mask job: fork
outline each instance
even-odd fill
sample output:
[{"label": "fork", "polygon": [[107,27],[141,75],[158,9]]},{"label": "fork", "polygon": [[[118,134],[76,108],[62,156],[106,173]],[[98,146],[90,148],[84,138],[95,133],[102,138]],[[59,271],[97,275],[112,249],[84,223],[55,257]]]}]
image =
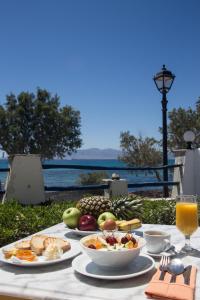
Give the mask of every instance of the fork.
[{"label": "fork", "polygon": [[170,261],[170,257],[165,255],[164,254],[161,258],[160,264],[159,268],[161,272],[159,279],[160,280],[164,280],[165,274],[167,271],[167,265],[168,265]]}]

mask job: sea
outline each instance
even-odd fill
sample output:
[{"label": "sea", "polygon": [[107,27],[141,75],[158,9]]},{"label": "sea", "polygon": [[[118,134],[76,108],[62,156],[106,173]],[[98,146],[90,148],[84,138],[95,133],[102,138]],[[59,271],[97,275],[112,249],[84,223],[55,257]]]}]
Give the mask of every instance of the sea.
[{"label": "sea", "polygon": [[[79,174],[95,172],[90,170],[66,169],[49,169],[43,170],[44,182],[45,186],[59,186],[61,187],[78,185],[79,180],[81,175]],[[102,160],[65,160],[56,159],[52,160],[47,160],[43,162],[46,164],[53,164],[60,165],[58,164],[75,165],[99,166],[112,167],[128,167],[125,163],[121,161],[112,159]],[[158,182],[154,172],[144,171],[112,171],[114,170],[109,171],[105,170],[110,179],[113,173],[118,173],[121,179],[126,179],[128,183]],[[9,167],[8,160],[6,159],[0,159],[0,169]],[[0,180],[3,187],[7,177],[7,173],[0,172]],[[169,175],[169,180],[173,180],[173,172],[170,168]],[[170,159],[168,164],[173,164],[175,160]],[[162,170],[160,174],[162,175]],[[136,188],[132,190],[137,190]]]}]

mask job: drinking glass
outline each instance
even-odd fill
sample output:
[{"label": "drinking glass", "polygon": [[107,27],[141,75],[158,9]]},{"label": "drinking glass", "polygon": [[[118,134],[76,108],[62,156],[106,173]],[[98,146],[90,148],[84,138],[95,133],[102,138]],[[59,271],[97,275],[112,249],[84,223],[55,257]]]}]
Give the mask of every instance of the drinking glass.
[{"label": "drinking glass", "polygon": [[197,201],[197,197],[192,195],[181,195],[177,197],[176,208],[176,225],[179,230],[184,234],[185,238],[185,244],[183,248],[182,249],[183,252],[187,252],[192,250],[192,248],[190,244],[190,236],[197,230],[198,226],[198,212]]}]

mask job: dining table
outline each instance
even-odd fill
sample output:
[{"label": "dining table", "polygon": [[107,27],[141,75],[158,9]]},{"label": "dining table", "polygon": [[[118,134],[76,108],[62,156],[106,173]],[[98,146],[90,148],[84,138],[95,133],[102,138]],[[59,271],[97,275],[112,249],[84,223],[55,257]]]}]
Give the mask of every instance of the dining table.
[{"label": "dining table", "polygon": [[[0,262],[0,300],[15,299],[20,299],[71,300],[111,300],[109,299],[118,300],[142,300],[146,299],[145,290],[153,275],[155,274],[160,258],[155,258],[155,266],[147,273],[132,278],[117,280],[111,280],[95,278],[87,276],[75,271],[72,266],[73,257],[64,261],[44,266],[37,266],[31,267],[17,266],[2,262]],[[200,300],[200,226],[191,238],[191,243],[194,248],[189,254],[185,254],[182,258],[184,264],[191,264],[196,266],[198,271],[197,273],[195,299]],[[142,237],[144,230],[161,230],[171,234],[171,242],[177,249],[181,249],[184,243],[184,237],[174,225],[143,224],[142,227],[138,229],[134,232]],[[79,245],[80,236],[67,228],[63,222],[39,232],[41,234],[52,235],[73,241]],[[144,247],[141,253],[146,253],[146,248]]]}]

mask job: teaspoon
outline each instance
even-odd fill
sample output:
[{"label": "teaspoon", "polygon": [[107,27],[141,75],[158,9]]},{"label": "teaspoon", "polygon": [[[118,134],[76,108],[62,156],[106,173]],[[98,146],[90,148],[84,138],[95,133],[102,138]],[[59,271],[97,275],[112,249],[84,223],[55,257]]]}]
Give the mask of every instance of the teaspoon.
[{"label": "teaspoon", "polygon": [[167,266],[167,268],[168,272],[172,274],[172,276],[170,282],[175,282],[176,278],[176,276],[183,273],[185,269],[184,266],[184,265],[181,260],[176,258],[177,259],[172,259],[170,263]]}]

